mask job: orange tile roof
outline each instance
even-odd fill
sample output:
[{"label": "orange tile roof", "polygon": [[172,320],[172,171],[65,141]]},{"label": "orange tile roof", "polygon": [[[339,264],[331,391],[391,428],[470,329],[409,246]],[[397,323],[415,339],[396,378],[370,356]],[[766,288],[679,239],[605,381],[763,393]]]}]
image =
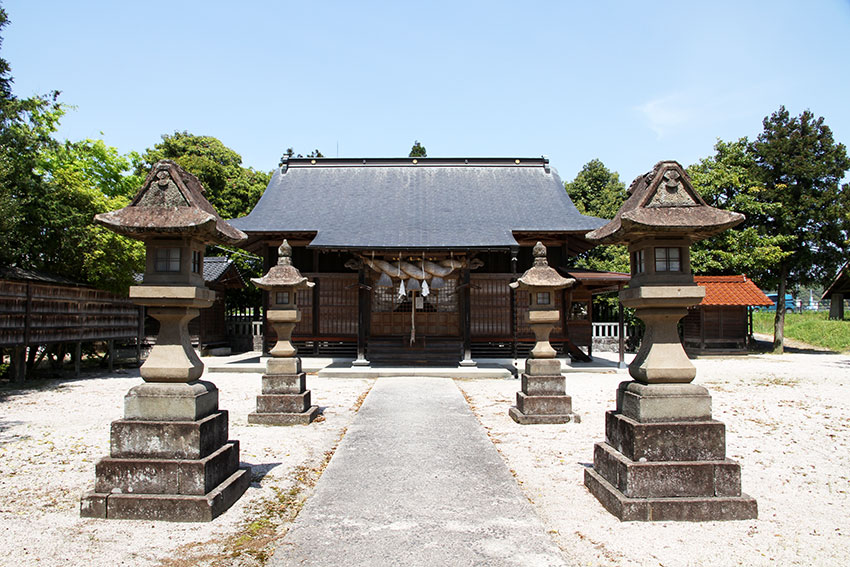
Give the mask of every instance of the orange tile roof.
[{"label": "orange tile roof", "polygon": [[734,275],[732,276],[694,276],[695,282],[706,289],[706,295],[699,305],[716,306],[770,306],[774,303],[750,280],[744,275]]}]

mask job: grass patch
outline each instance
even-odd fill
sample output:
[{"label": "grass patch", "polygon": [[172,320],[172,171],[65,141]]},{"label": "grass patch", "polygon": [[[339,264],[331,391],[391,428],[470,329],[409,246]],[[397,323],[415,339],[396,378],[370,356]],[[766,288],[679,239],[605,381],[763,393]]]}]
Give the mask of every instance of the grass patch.
[{"label": "grass patch", "polygon": [[[786,313],[784,335],[788,338],[804,342],[811,345],[829,349],[836,352],[850,352],[850,320],[837,321],[829,320],[827,312],[805,312],[803,313]],[[775,314],[771,312],[755,312],[753,316],[753,322],[754,332],[759,333],[773,335]]]}]

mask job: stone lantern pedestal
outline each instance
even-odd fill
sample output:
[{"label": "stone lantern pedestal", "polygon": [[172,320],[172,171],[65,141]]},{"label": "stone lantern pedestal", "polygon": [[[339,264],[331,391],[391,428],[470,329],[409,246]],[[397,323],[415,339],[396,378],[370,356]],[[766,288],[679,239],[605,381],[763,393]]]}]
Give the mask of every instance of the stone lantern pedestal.
[{"label": "stone lantern pedestal", "polygon": [[551,330],[561,320],[559,311],[553,308],[555,292],[573,284],[574,280],[562,277],[547,264],[545,246],[538,242],[533,251],[535,257],[534,266],[509,286],[530,291],[528,321],[537,341],[526,362],[525,372],[521,374],[521,391],[517,393],[516,406],[509,409],[509,416],[519,424],[554,424],[579,421],[579,417],[572,412],[571,397],[565,393],[565,378],[561,373],[561,363],[549,341]]},{"label": "stone lantern pedestal", "polygon": [[619,293],[622,304],[636,309],[636,315],[647,324],[641,347],[629,370],[633,380],[619,384],[616,409],[605,414],[605,442],[594,445],[593,468],[585,469],[585,485],[610,512],[623,521],[687,520],[692,521],[749,519],[757,517],[757,502],[741,492],[741,466],[726,457],[725,424],[712,418],[709,390],[691,383],[697,372],[682,348],[676,323],[686,315],[688,307],[699,303],[706,291],[694,283],[689,264],[689,243],[721,231],[742,221],[744,216],[708,207],[691,186],[679,163],[661,161],[653,171],[635,181],[629,191],[630,196],[613,221],[587,235],[590,240],[605,243],[628,243],[633,274],[628,288]]},{"label": "stone lantern pedestal", "polygon": [[239,442],[228,439],[228,413],[218,408],[218,391],[213,383],[200,380],[204,367],[191,345],[187,323],[214,302],[215,293],[203,287],[201,270],[204,241],[239,242],[244,236],[221,220],[203,197],[200,182],[171,161],[158,162],[131,205],[124,209],[95,217],[97,221],[115,231],[145,240],[148,259],[143,285],[130,288],[130,299],[149,308],[147,312],[161,323],[156,343],[140,372],[144,382],[126,393],[124,418],[111,423],[110,454],[95,465],[96,486],[82,497],[80,513],[82,517],[178,521],[209,521],[228,509],[247,490],[251,477],[249,468],[239,468]]},{"label": "stone lantern pedestal", "polygon": [[279,250],[279,263],[262,278],[252,279],[255,285],[270,292],[270,308],[267,313],[268,320],[273,326],[279,339],[271,350],[265,373],[262,377],[262,393],[257,396],[257,410],[248,415],[248,422],[252,424],[277,425],[310,424],[319,414],[319,407],[311,404],[311,391],[306,389],[306,374],[302,371],[300,358],[296,356],[297,350],[291,342],[291,335],[301,316],[296,304],[297,290],[313,287],[314,283],[307,281],[291,263],[291,248],[285,239]]}]

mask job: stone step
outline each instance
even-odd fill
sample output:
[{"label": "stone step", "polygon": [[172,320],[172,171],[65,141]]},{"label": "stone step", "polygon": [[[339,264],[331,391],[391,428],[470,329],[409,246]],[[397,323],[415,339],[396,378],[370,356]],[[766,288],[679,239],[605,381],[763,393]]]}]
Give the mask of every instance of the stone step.
[{"label": "stone step", "polygon": [[94,491],[99,493],[206,495],[237,470],[239,463],[239,448],[238,441],[230,441],[203,459],[192,460],[103,458],[96,465],[96,482]]},{"label": "stone step", "polygon": [[228,440],[228,412],[224,410],[219,411],[196,421],[171,421],[117,420],[111,423],[111,434],[110,457],[115,458],[187,459],[201,459],[219,449]]},{"label": "stone step", "polygon": [[257,396],[257,413],[261,414],[272,413],[302,413],[308,410],[311,406],[311,391],[307,390],[298,394],[263,394]]},{"label": "stone step", "polygon": [[606,414],[605,425],[606,442],[615,449],[633,461],[725,461],[725,425],[717,420],[641,423],[610,409]]}]

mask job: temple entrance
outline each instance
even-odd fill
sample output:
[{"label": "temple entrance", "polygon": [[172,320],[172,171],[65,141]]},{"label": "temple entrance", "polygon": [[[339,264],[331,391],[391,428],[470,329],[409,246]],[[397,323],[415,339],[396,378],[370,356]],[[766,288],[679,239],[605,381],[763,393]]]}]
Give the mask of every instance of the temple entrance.
[{"label": "temple entrance", "polygon": [[446,280],[443,288],[431,290],[426,297],[419,291],[409,291],[400,296],[397,287],[374,287],[371,298],[370,335],[368,343],[368,359],[373,362],[457,363],[460,359],[462,345],[459,294],[457,288],[457,280]]}]

